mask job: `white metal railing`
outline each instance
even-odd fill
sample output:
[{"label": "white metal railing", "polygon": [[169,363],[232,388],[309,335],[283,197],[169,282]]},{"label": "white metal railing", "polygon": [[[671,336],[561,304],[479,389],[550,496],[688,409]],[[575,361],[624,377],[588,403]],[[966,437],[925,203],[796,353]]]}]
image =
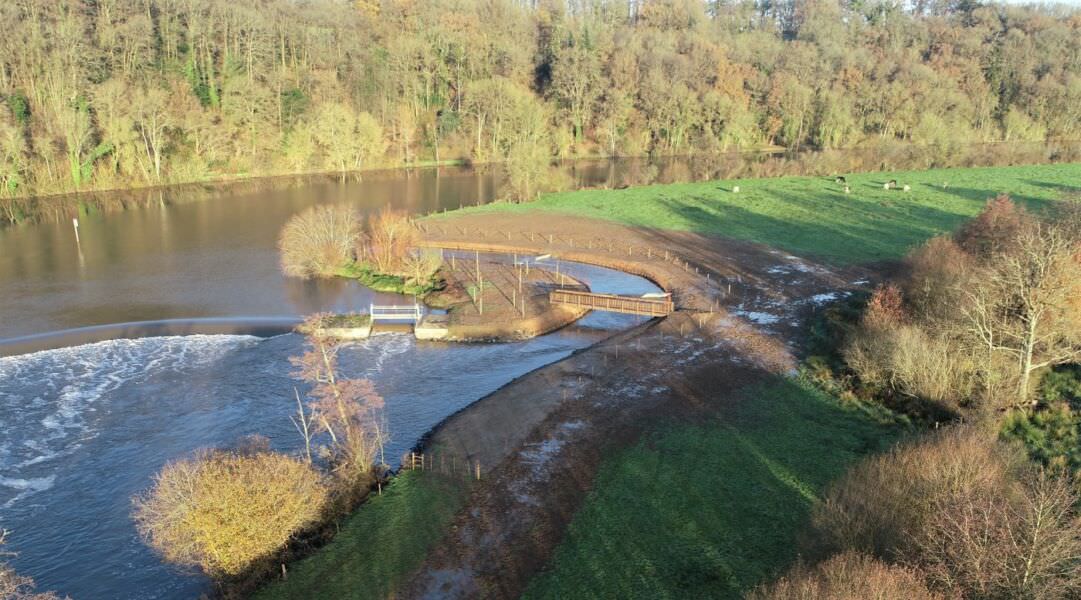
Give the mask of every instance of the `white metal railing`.
[{"label": "white metal railing", "polygon": [[410,320],[416,323],[420,321],[424,314],[422,306],[418,304],[411,305],[379,305],[371,304],[369,313],[372,322],[379,320]]}]

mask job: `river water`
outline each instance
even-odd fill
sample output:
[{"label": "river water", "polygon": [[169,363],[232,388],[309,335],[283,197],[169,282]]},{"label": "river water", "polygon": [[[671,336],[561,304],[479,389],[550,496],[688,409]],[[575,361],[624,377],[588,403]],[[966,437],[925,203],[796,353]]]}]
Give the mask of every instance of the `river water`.
[{"label": "river water", "polygon": [[[0,528],[9,529],[13,566],[46,588],[79,598],[192,598],[207,589],[204,578],[166,566],[140,541],[130,518],[131,496],[148,487],[164,463],[203,447],[227,445],[248,434],[266,435],[277,450],[294,451],[302,443],[288,418],[295,406],[288,358],[302,352],[303,340],[293,333],[261,337],[243,334],[163,336],[81,343],[80,327],[104,326],[105,336],[140,334],[140,327],[112,325],[137,321],[214,318],[221,324],[284,319],[323,309],[363,309],[376,295],[349,282],[304,282],[283,278],[278,272],[274,239],[288,216],[322,201],[351,203],[368,212],[388,203],[417,213],[491,200],[498,185],[498,175],[453,169],[421,172],[395,179],[320,186],[193,203],[167,202],[136,210],[81,218],[78,244],[70,223],[47,223],[0,230],[0,347],[31,335],[34,344],[55,348],[0,359]],[[592,314],[573,326],[534,340],[508,344],[450,345],[418,342],[406,334],[381,334],[349,348],[341,358],[347,374],[371,378],[385,399],[392,440],[387,456],[398,457],[439,421],[524,373],[564,357],[636,322],[631,316]],[[590,266],[565,264],[563,270],[599,291],[634,294],[657,290],[652,284],[634,276]],[[605,181],[611,170],[599,167],[596,173],[581,170],[579,182]]]}]

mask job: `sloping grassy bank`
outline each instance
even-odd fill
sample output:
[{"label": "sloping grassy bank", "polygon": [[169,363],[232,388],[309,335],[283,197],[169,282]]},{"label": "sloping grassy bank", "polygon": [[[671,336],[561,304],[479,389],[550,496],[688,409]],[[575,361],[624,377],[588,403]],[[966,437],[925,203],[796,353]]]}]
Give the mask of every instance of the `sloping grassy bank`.
[{"label": "sloping grassy bank", "polygon": [[[831,177],[789,177],[646,186],[621,190],[588,190],[551,194],[529,204],[495,204],[465,209],[467,213],[498,211],[514,212],[547,211],[615,221],[628,225],[711,234],[760,243],[839,265],[894,259],[932,236],[953,230],[965,220],[977,214],[987,199],[1003,192],[1037,210],[1066,191],[1081,192],[1081,163],[1026,166],[905,171],[846,175],[849,193]],[[884,184],[895,179],[899,187],[909,184],[911,191],[882,189]]]},{"label": "sloping grassy bank", "polygon": [[340,531],[329,544],[312,556],[290,566],[286,580],[269,584],[251,597],[261,600],[324,598],[386,598],[392,596],[405,577],[423,561],[429,547],[441,537],[456,513],[461,507],[468,492],[468,483],[420,471],[410,471],[397,476],[381,495],[372,497],[342,523]]},{"label": "sloping grassy bank", "polygon": [[593,491],[574,519],[547,569],[532,581],[525,598],[737,598],[752,587],[775,576],[797,559],[797,540],[808,520],[809,512],[826,485],[857,460],[888,447],[906,430],[889,416],[842,405],[829,396],[797,380],[780,379],[743,390],[734,408],[728,408],[712,422],[664,424],[636,445],[608,459],[596,477]]}]

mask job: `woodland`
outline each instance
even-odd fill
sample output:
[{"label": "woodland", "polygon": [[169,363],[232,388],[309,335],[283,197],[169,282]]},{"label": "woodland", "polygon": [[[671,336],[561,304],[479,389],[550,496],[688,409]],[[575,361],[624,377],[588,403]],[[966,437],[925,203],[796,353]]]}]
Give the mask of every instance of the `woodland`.
[{"label": "woodland", "polygon": [[331,172],[448,162],[503,162],[531,194],[540,189],[538,170],[554,159],[614,156],[713,154],[746,149],[837,149],[903,143],[940,155],[974,144],[1063,141],[1081,138],[1081,12],[1063,7],[1030,7],[957,1],[822,0],[738,1],[662,0],[96,0],[11,0],[0,5],[0,196],[8,198],[290,173]]}]

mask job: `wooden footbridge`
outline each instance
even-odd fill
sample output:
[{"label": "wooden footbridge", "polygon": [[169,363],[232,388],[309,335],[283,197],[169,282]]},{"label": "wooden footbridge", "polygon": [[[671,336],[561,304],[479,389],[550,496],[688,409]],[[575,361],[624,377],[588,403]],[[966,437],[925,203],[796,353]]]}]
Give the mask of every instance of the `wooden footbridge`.
[{"label": "wooden footbridge", "polygon": [[669,296],[657,298],[625,296],[593,293],[573,290],[554,290],[550,292],[549,299],[552,304],[556,304],[580,307],[595,310],[655,317],[662,317],[671,314],[674,310],[674,304]]}]

